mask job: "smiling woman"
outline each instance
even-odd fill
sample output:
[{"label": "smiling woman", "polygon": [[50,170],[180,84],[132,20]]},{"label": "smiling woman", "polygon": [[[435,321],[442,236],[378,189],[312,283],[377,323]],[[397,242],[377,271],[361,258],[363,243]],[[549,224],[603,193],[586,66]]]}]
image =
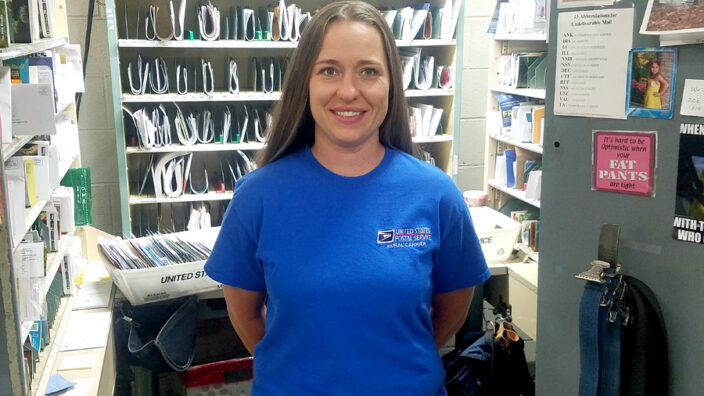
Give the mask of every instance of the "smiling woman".
[{"label": "smiling woman", "polygon": [[[309,104],[315,123],[315,142],[312,148],[312,153],[321,164],[333,172],[345,176],[359,176],[373,170],[380,162],[384,155],[384,147],[379,141],[379,127],[386,116],[388,107],[389,75],[380,33],[375,28],[361,22],[336,22],[329,25],[311,75],[309,89]],[[354,40],[348,40],[351,37],[359,38]]]},{"label": "smiling woman", "polygon": [[267,132],[267,145],[259,154],[257,162],[260,167],[304,147],[312,145],[314,141],[315,123],[309,102],[310,81],[314,77],[313,70],[320,53],[330,26],[343,21],[354,21],[357,29],[371,29],[379,35],[373,38],[359,35],[343,36],[336,41],[328,40],[333,49],[338,46],[349,45],[365,40],[381,40],[382,60],[376,60],[386,66],[388,81],[387,111],[379,128],[379,140],[381,145],[417,156],[416,148],[412,142],[408,119],[408,111],[404,93],[400,58],[393,34],[384,19],[373,6],[361,2],[343,3],[341,7],[325,7],[316,13],[316,19],[308,23],[297,47],[292,56],[284,78],[281,97],[272,110],[272,119]]},{"label": "smiling woman", "polygon": [[291,59],[258,169],[239,179],[217,240],[204,269],[210,277],[222,283],[230,319],[242,341],[254,356],[253,394],[292,395],[329,394],[339,396],[364,394],[445,395],[443,369],[438,349],[464,324],[474,287],[490,276],[462,194],[445,172],[415,158],[408,125],[408,113],[402,86],[400,62],[393,35],[380,13],[368,3],[347,1],[325,5],[309,22]]}]

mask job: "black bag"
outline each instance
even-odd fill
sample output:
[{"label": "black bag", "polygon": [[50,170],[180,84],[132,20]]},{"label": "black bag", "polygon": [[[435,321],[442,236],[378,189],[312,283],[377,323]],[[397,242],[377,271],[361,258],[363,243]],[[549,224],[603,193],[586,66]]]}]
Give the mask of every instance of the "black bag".
[{"label": "black bag", "polygon": [[535,392],[534,382],[529,372],[524,352],[524,342],[513,330],[508,322],[503,322],[497,326],[496,334],[500,336],[495,338],[495,332],[491,330],[480,332],[468,332],[457,343],[456,348],[446,354],[442,358],[446,374],[445,381],[445,387],[449,396],[534,396]]},{"label": "black bag", "polygon": [[127,333],[126,338],[130,364],[147,368],[156,373],[172,371],[185,371],[191,364],[195,355],[195,344],[198,314],[198,300],[194,295],[184,299],[178,299],[166,302],[143,305],[136,309],[130,306],[126,301],[119,307],[122,317],[116,319],[123,329],[122,334]]},{"label": "black bag", "polygon": [[668,349],[663,316],[656,298],[648,286],[634,277],[623,275],[623,280],[627,285],[624,301],[625,305],[629,307],[629,323],[621,328],[621,396],[664,396],[668,395],[669,370]]}]

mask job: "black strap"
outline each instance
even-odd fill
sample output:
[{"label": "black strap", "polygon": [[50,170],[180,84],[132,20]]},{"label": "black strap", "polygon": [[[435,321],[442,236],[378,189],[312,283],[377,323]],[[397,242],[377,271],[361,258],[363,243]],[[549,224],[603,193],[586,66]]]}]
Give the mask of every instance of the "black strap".
[{"label": "black strap", "polygon": [[602,224],[601,231],[599,236],[598,259],[609,263],[613,269],[617,266],[618,253],[618,248],[620,232],[620,226],[615,224]]}]

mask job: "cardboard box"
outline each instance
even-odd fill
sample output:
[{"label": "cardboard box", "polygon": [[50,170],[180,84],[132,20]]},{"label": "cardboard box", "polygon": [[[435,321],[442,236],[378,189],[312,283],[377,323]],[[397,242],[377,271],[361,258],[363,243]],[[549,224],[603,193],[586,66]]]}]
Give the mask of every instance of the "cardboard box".
[{"label": "cardboard box", "polygon": [[479,239],[481,247],[487,261],[492,261],[505,260],[511,255],[513,248],[521,229],[521,225],[517,222],[497,211],[487,207],[473,207],[469,209],[471,215],[475,230]]}]

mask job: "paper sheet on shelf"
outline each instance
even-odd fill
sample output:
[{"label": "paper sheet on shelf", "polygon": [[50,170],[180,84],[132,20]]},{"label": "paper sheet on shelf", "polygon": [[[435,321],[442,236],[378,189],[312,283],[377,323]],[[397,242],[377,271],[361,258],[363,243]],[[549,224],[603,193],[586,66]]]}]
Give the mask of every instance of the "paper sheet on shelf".
[{"label": "paper sheet on shelf", "polygon": [[12,129],[14,135],[52,135],[57,133],[54,111],[54,102],[53,87],[49,84],[13,84],[11,87],[12,117]]},{"label": "paper sheet on shelf", "polygon": [[100,260],[94,260],[88,262],[83,269],[81,275],[80,273],[82,283],[96,282],[108,279],[110,279],[109,273],[107,271]]},{"label": "paper sheet on shelf", "polygon": [[65,370],[82,369],[91,369],[97,359],[98,355],[96,354],[79,354],[75,355],[70,355],[64,356],[60,364],[57,369],[59,371]]},{"label": "paper sheet on shelf", "polygon": [[60,351],[65,351],[95,348],[101,348],[106,346],[111,316],[111,312],[88,312],[74,311],[71,314],[60,349]]},{"label": "paper sheet on shelf", "polygon": [[94,282],[86,282],[81,285],[74,301],[73,310],[89,309],[94,308],[104,308],[109,306],[109,300],[113,281],[107,280],[106,281]]}]

